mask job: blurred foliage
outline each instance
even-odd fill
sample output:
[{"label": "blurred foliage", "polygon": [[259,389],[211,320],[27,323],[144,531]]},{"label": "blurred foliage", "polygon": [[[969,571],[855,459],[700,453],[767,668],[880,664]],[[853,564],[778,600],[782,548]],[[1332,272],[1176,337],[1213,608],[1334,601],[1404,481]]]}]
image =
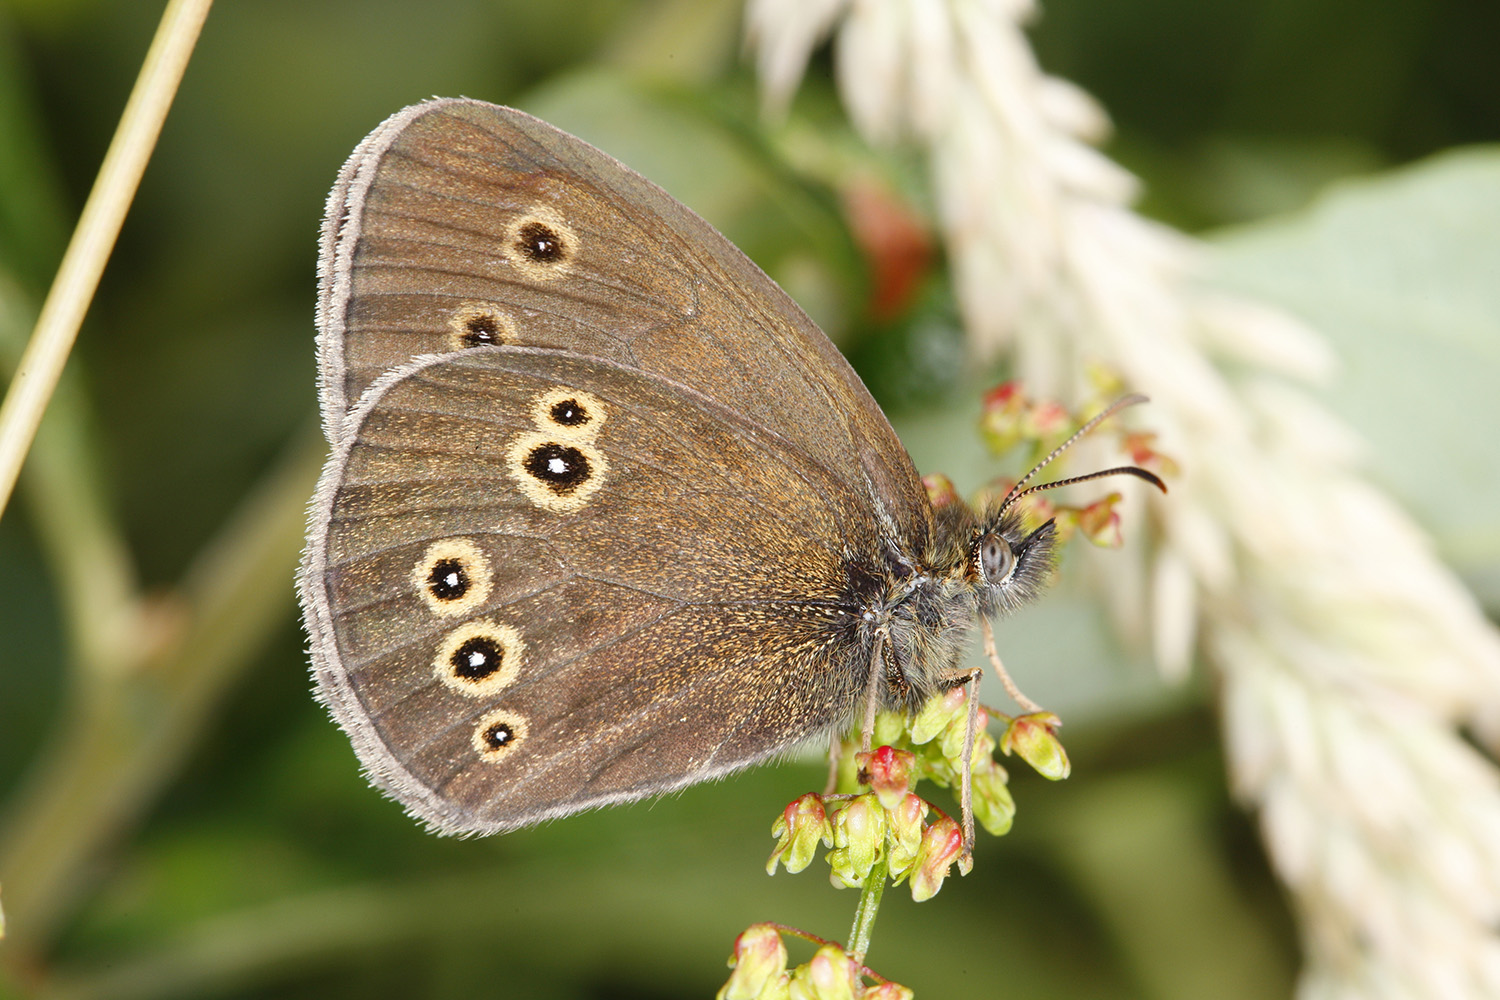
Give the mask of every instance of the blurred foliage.
[{"label": "blurred foliage", "polygon": [[1214,282],[1281,305],[1315,324],[1331,341],[1344,365],[1326,400],[1366,438],[1368,463],[1377,480],[1428,527],[1442,557],[1462,575],[1489,609],[1500,609],[1500,462],[1496,461],[1495,429],[1500,423],[1500,295],[1500,146],[1450,151],[1413,167],[1337,183],[1305,210],[1221,233],[1215,259]]},{"label": "blurred foliage", "polygon": [[[977,387],[1000,373],[967,371],[953,305],[933,256],[899,310],[870,308],[880,266],[863,252],[851,188],[867,181],[921,219],[920,173],[901,155],[864,151],[840,119],[825,53],[786,122],[762,122],[731,2],[260,1],[215,8],[0,538],[0,868],[11,938],[0,944],[0,995],[51,997],[711,996],[737,931],[768,918],[842,938],[855,902],[812,876],[765,878],[770,823],[785,802],[823,781],[817,764],[767,768],[653,803],[596,813],[481,842],[431,838],[362,782],[346,742],[311,699],[290,581],[315,468],[312,320],[316,234],[326,191],[348,151],[388,113],[433,94],[464,94],[522,106],[603,147],[692,204],[787,286],[853,356],[925,471],[943,468],[966,490],[1000,471],[972,433]],[[1468,207],[1495,204],[1496,152],[1476,151],[1387,179],[1376,172],[1500,134],[1500,83],[1492,64],[1500,11],[1491,1],[1054,0],[1033,32],[1043,64],[1089,88],[1116,116],[1111,152],[1144,177],[1149,212],[1194,230],[1301,212],[1228,238],[1225,277],[1317,320],[1353,361],[1339,407],[1380,441],[1381,473],[1432,526],[1462,525],[1444,544],[1474,579],[1500,578],[1490,418],[1472,418],[1455,451],[1414,450],[1494,400],[1496,231]],[[927,997],[967,996],[965,984],[996,976],[1014,997],[1285,997],[1297,967],[1292,925],[1247,819],[1228,800],[1206,691],[1162,689],[1139,652],[1123,650],[1065,582],[1060,595],[1000,629],[1008,661],[1026,688],[1064,715],[1075,778],[1057,787],[1017,773],[1015,833],[980,843],[975,872],[920,908],[891,894],[870,961]],[[0,0],[0,359],[13,363],[104,149],[161,8],[134,0]],[[1376,319],[1364,306],[1378,286],[1330,276],[1374,269],[1387,298]],[[1389,308],[1401,299],[1455,304],[1441,316]],[[1307,209],[1331,180],[1369,176]],[[1417,402],[1453,379],[1442,409]],[[1442,502],[1457,473],[1465,503]]]}]

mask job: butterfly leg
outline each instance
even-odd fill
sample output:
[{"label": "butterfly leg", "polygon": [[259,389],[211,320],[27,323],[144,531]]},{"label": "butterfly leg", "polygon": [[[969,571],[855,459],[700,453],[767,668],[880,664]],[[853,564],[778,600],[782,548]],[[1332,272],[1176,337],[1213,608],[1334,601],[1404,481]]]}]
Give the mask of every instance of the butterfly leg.
[{"label": "butterfly leg", "polygon": [[[863,720],[861,726],[861,749],[868,753],[872,748],[874,723],[879,704],[880,685],[886,674],[883,651],[889,632],[882,626],[876,633],[868,679],[865,687]],[[837,790],[838,768],[841,755],[843,734],[837,731],[830,736],[828,776],[824,794],[831,795]]]},{"label": "butterfly leg", "polygon": [[972,802],[972,777],[973,755],[980,724],[978,690],[984,673],[981,667],[954,675],[949,680],[949,684],[955,686],[959,683],[967,684],[968,713],[966,721],[962,768],[960,774],[959,802],[962,816],[963,852],[959,860],[960,871],[966,875],[971,868],[975,835]]},{"label": "butterfly leg", "polygon": [[1022,693],[1011,678],[998,655],[991,624],[987,617],[979,616],[982,631],[985,654],[995,669],[1003,686],[1012,699],[1028,713],[1041,712],[1043,708]]},{"label": "butterfly leg", "polygon": [[868,753],[872,748],[873,731],[880,698],[880,686],[886,679],[886,669],[884,661],[884,651],[889,639],[889,628],[882,624],[875,630],[870,667],[868,674],[865,692],[865,708],[861,731],[861,750]]}]

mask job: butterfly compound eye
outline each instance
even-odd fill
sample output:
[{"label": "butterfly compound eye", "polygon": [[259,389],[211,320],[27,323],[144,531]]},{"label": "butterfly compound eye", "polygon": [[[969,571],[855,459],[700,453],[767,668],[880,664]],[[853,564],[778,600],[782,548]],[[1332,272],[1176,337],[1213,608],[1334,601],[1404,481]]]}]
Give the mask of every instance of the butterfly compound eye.
[{"label": "butterfly compound eye", "polygon": [[1003,584],[1011,575],[1015,566],[1015,556],[1008,542],[1002,537],[992,534],[987,534],[980,539],[977,555],[980,570],[986,582],[992,585]]}]

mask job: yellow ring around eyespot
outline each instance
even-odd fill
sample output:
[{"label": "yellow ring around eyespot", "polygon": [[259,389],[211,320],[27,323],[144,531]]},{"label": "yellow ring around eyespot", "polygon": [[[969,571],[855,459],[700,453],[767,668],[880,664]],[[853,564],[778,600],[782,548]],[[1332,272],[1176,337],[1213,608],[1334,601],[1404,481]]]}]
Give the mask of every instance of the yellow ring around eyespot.
[{"label": "yellow ring around eyespot", "polygon": [[[593,443],[609,414],[605,405],[593,394],[559,385],[540,394],[533,401],[531,413],[533,421],[540,432],[552,434],[558,438],[574,442]],[[588,417],[586,422],[572,426],[560,423],[553,416],[551,411],[557,404],[573,400]]]},{"label": "yellow ring around eyespot", "polygon": [[[505,709],[497,709],[484,714],[477,723],[472,736],[472,744],[483,760],[494,762],[507,756],[524,743],[529,733],[529,726],[525,717],[515,712]],[[502,724],[509,728],[510,734],[503,746],[493,747],[486,738],[488,731],[498,724]]]},{"label": "yellow ring around eyespot", "polygon": [[[512,684],[519,675],[526,646],[519,631],[514,627],[484,619],[463,623],[450,631],[440,643],[432,661],[433,675],[449,689],[470,697],[484,697],[493,696]],[[465,678],[457,673],[452,660],[468,642],[485,639],[493,643],[499,654],[499,667],[483,678]]]},{"label": "yellow ring around eyespot", "polygon": [[448,317],[448,345],[451,350],[462,350],[482,345],[469,343],[467,339],[474,331],[471,325],[477,321],[487,321],[495,327],[493,344],[514,344],[518,338],[516,321],[509,311],[497,304],[483,301],[466,301],[459,305]]},{"label": "yellow ring around eyespot", "polygon": [[[564,276],[570,271],[578,253],[580,244],[576,234],[554,207],[544,203],[538,203],[525,210],[507,225],[501,251],[503,257],[526,277],[536,282],[547,282]],[[543,226],[559,244],[559,255],[555,260],[543,261],[532,258],[522,249],[528,227]]]},{"label": "yellow ring around eyespot", "polygon": [[[465,538],[440,539],[431,544],[413,568],[410,580],[430,611],[442,617],[457,617],[470,613],[483,605],[490,595],[492,587],[492,569],[488,559],[476,544]],[[462,596],[446,600],[433,593],[431,574],[435,566],[448,559],[459,563],[468,588]]]},{"label": "yellow ring around eyespot", "polygon": [[[571,514],[582,509],[605,482],[608,471],[608,463],[603,453],[588,442],[564,437],[550,431],[520,434],[507,450],[506,458],[508,470],[523,494],[537,506],[556,514]],[[588,475],[576,483],[562,488],[534,474],[527,466],[527,461],[537,450],[548,445],[575,452],[587,462]]]}]

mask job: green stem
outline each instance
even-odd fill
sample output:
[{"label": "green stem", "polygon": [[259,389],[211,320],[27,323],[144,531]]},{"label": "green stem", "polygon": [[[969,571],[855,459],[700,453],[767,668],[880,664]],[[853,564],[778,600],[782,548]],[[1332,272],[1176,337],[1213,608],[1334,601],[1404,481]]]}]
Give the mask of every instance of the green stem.
[{"label": "green stem", "polygon": [[212,0],[170,0],[72,237],[0,409],[0,512],[4,509],[87,310],[198,37]]},{"label": "green stem", "polygon": [[875,921],[889,874],[889,866],[886,858],[883,854],[872,868],[866,878],[861,893],[849,939],[849,953],[854,961],[862,965],[870,946]]},{"label": "green stem", "polygon": [[302,540],[304,500],[310,489],[325,447],[310,430],[290,445],[282,459],[200,554],[171,597],[162,601],[166,635],[135,668],[124,673],[80,671],[81,683],[53,741],[39,756],[38,767],[7,805],[9,823],[0,832],[0,875],[10,920],[2,963],[16,969],[40,961],[97,873],[99,856],[139,819],[188,757],[226,695],[290,609],[292,572]]}]

